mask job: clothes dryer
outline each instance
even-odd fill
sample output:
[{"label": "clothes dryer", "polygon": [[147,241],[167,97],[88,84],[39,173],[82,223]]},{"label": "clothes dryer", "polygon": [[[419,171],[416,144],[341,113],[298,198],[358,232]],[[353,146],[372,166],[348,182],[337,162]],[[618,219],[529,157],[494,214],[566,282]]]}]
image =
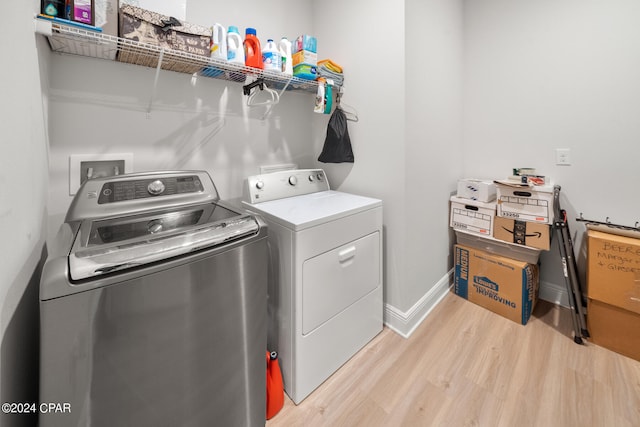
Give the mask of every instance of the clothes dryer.
[{"label": "clothes dryer", "polygon": [[269,313],[268,348],[278,350],[285,390],[294,403],[298,404],[381,331],[383,326],[382,273],[382,202],[377,199],[331,190],[325,173],[321,168],[277,172],[249,177],[245,182],[244,203],[248,209],[261,215],[267,223],[272,258],[268,300]]}]

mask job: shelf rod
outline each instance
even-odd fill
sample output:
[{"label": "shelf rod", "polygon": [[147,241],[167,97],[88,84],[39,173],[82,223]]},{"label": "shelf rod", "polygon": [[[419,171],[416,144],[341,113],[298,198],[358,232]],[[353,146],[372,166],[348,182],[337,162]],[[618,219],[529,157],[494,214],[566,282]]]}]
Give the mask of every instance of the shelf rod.
[{"label": "shelf rod", "polygon": [[165,49],[162,49],[160,52],[157,65],[151,94],[147,110],[147,118],[150,118],[151,109],[155,96],[157,88],[157,84],[159,79],[159,76],[164,55]]},{"label": "shelf rod", "polygon": [[620,224],[611,223],[608,216],[604,222],[600,221],[592,220],[584,218],[582,213],[580,213],[580,216],[575,220],[579,222],[584,222],[588,224],[601,225],[607,226],[611,228],[634,231],[640,231],[640,221],[635,222],[634,226],[631,226]]}]

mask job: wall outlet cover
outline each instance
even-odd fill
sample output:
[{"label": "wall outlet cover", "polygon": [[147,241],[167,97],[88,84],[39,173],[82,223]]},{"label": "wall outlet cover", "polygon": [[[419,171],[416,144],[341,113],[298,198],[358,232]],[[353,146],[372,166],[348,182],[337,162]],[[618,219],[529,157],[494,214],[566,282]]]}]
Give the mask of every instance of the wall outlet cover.
[{"label": "wall outlet cover", "polygon": [[571,153],[569,148],[557,148],[556,151],[556,165],[569,166],[571,165]]},{"label": "wall outlet cover", "polygon": [[69,156],[69,196],[75,195],[83,181],[83,167],[86,172],[87,166],[97,165],[101,162],[113,162],[114,164],[121,165],[124,163],[124,168],[119,168],[119,174],[133,173],[133,153],[108,153],[106,154],[75,154]]}]

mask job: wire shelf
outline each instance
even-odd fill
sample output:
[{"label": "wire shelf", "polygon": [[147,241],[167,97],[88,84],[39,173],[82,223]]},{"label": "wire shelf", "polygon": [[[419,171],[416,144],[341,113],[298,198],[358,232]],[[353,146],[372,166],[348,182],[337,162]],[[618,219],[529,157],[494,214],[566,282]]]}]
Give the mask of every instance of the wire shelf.
[{"label": "wire shelf", "polygon": [[66,25],[56,22],[50,22],[51,31],[46,34],[53,52],[123,62],[155,68],[159,65],[162,69],[239,83],[244,83],[247,76],[262,77],[269,87],[279,90],[292,90],[303,91],[315,94],[318,86],[318,82],[284,75],[274,72],[247,67],[243,65],[231,63],[214,58],[210,58],[177,50],[168,49],[155,45],[139,42],[81,28]]}]

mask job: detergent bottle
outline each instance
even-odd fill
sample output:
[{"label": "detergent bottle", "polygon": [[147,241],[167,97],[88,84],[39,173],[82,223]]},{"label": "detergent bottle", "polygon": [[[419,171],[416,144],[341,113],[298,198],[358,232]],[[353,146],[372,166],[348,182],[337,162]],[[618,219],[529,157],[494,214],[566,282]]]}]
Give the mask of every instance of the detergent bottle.
[{"label": "detergent bottle", "polygon": [[229,26],[227,34],[227,60],[232,63],[245,64],[245,58],[243,45],[243,41],[239,32],[238,28],[235,26]]},{"label": "detergent bottle", "polygon": [[284,394],[283,381],[280,367],[278,361],[278,356],[277,352],[273,351],[272,352],[266,351],[266,361],[267,365],[266,374],[266,419],[268,420],[275,416],[282,408],[284,404]]},{"label": "detergent bottle", "polygon": [[282,65],[281,69],[283,74],[290,76],[294,75],[293,74],[292,57],[292,44],[286,37],[282,37],[282,38],[278,45],[278,48],[280,52]]},{"label": "detergent bottle", "polygon": [[226,61],[227,59],[227,39],[225,27],[217,23],[212,26],[211,57],[213,58],[220,59]]},{"label": "detergent bottle", "polygon": [[245,61],[246,66],[260,69],[264,69],[262,58],[262,54],[260,46],[260,42],[257,36],[257,31],[253,28],[246,28],[245,35],[244,45]]},{"label": "detergent bottle", "polygon": [[262,50],[262,58],[264,69],[270,71],[274,71],[280,73],[282,69],[280,53],[273,39],[268,39],[266,44]]}]

